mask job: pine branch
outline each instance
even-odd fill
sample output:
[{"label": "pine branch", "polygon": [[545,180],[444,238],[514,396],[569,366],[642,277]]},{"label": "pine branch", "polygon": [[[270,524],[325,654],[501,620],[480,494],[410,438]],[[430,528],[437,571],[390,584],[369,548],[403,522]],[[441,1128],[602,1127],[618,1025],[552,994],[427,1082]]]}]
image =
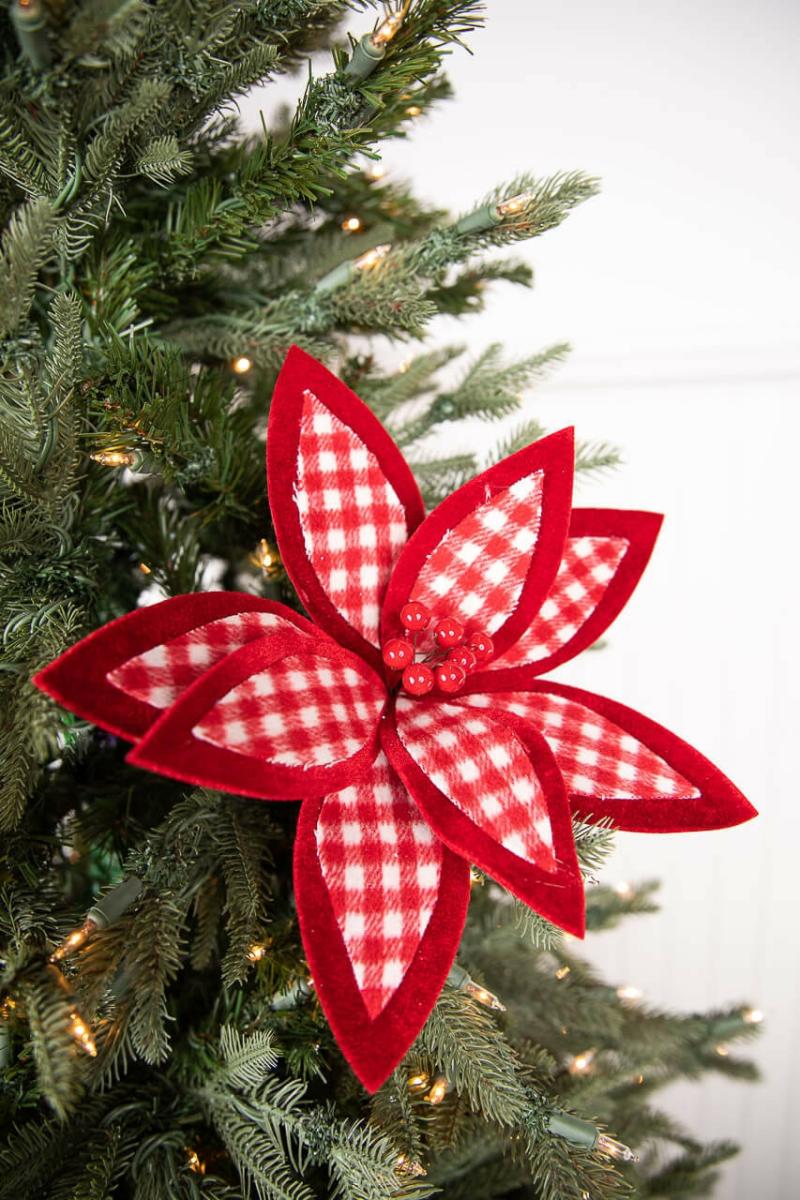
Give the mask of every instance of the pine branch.
[{"label": "pine branch", "polygon": [[120,964],[130,981],[131,1039],[133,1047],[145,1062],[153,1064],[164,1062],[168,1057],[171,1041],[167,1028],[168,1015],[167,988],[175,978],[183,960],[186,912],[185,903],[165,893],[145,897],[131,921],[128,943]]},{"label": "pine branch", "polygon": [[605,442],[591,442],[577,441],[576,446],[575,470],[586,475],[597,474],[616,467],[623,461],[620,451],[615,447]]},{"label": "pine branch", "polygon": [[20,996],[23,1001],[29,1026],[39,1086],[42,1094],[58,1117],[63,1119],[76,1105],[83,1090],[83,1081],[77,1058],[78,1051],[70,1033],[70,1023],[73,1006],[68,993],[54,982],[54,972],[42,971],[30,979],[25,979],[20,986]]},{"label": "pine branch", "polygon": [[472,1106],[500,1125],[511,1125],[519,1122],[526,1106],[524,1090],[517,1076],[517,1060],[489,1013],[459,993],[445,989],[419,1036],[411,1053],[425,1054],[447,1075],[458,1091],[464,1093]]},{"label": "pine branch", "polygon": [[257,1032],[245,1038],[232,1026],[223,1026],[220,1032],[220,1049],[226,1066],[218,1078],[223,1085],[232,1089],[250,1093],[256,1090],[264,1080],[265,1075],[274,1069],[280,1059],[272,1044],[272,1036],[270,1032]]},{"label": "pine branch", "polygon": [[52,206],[47,200],[37,199],[20,206],[11,217],[3,235],[0,257],[0,294],[3,298],[0,314],[0,338],[6,338],[13,334],[28,317],[38,275],[52,247],[52,240],[55,218]]},{"label": "pine branch", "polygon": [[189,174],[192,169],[192,157],[189,151],[181,149],[174,134],[153,139],[144,145],[137,158],[135,166],[137,171],[153,181],[166,187],[180,176]]}]

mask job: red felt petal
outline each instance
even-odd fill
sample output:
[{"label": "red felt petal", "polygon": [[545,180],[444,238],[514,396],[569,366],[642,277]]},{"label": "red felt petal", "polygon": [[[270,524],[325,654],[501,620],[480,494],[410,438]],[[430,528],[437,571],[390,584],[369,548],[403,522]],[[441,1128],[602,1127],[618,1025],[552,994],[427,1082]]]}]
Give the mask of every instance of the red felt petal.
[{"label": "red felt petal", "polygon": [[494,680],[484,676],[492,694],[463,696],[462,703],[496,712],[498,707],[530,723],[545,737],[563,775],[574,814],[593,822],[607,817],[620,829],[644,832],[675,832],[721,828],[738,824],[758,815],[740,791],[706,758],[671,732],[628,707],[584,690],[546,681],[520,682],[520,691],[494,691]]},{"label": "red felt petal", "polygon": [[561,776],[543,737],[506,716],[501,724],[488,713],[472,716],[464,708],[435,701],[401,701],[392,719],[387,715],[381,726],[381,742],[390,760],[439,838],[461,856],[477,865],[545,917],[580,937],[584,928],[584,894],[574,846],[568,803]]},{"label": "red felt petal", "polygon": [[570,659],[597,640],[626,604],[649,560],[662,520],[660,515],[645,512],[597,509],[573,509],[569,534],[557,576],[537,615],[517,642],[487,667],[493,673],[524,664],[530,666],[532,675],[542,674]]},{"label": "red felt petal", "polygon": [[369,767],[377,752],[376,729],[386,698],[382,681],[357,657],[327,639],[317,641],[292,634],[280,634],[249,643],[203,674],[156,722],[127,758],[130,763],[195,784],[262,798],[288,799],[317,796],[348,785]]},{"label": "red felt petal", "polygon": [[141,737],[169,703],[216,661],[251,640],[283,629],[315,634],[314,626],[285,606],[242,593],[212,592],[182,595],[123,616],[88,635],[36,675],[32,681],[63,706],[118,736],[134,741]]},{"label": "red felt petal", "polygon": [[383,754],[356,786],[302,805],[295,846],[295,895],[302,936],[315,988],[343,1053],[366,1088],[375,1092],[402,1058],[430,1013],[453,961],[464,923],[469,897],[469,867],[433,838]]},{"label": "red felt petal", "polygon": [[418,487],[402,455],[384,428],[358,397],[314,358],[294,346],[287,356],[276,383],[269,418],[267,468],[270,504],[283,563],[307,609],[336,640],[361,654],[376,667],[380,607],[391,570],[406,540],[425,515]]},{"label": "red felt petal", "polygon": [[546,437],[482,473],[440,504],[424,521],[401,554],[391,578],[383,606],[382,627],[385,638],[397,632],[399,610],[409,599],[421,602],[435,614],[457,617],[471,629],[490,632],[498,655],[510,647],[530,623],[549,590],[560,564],[569,522],[573,466],[573,433],[568,429]]}]

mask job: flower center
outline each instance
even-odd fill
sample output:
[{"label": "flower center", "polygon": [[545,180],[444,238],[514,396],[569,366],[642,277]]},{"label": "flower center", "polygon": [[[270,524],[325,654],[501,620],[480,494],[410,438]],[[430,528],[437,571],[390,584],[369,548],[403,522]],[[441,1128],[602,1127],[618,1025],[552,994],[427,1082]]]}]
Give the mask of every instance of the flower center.
[{"label": "flower center", "polygon": [[422,696],[431,692],[435,687],[444,694],[453,694],[462,690],[469,674],[493,656],[494,649],[491,637],[481,630],[468,631],[459,619],[451,615],[435,616],[420,602],[410,601],[400,609],[399,620],[404,634],[389,639],[382,646],[383,663],[392,671],[398,673],[402,688],[411,695]]}]

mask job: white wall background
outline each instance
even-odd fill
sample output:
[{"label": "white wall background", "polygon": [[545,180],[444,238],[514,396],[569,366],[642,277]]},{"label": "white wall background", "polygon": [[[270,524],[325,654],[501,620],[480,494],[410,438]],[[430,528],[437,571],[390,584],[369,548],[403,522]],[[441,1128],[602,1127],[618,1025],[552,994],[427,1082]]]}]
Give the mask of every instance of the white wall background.
[{"label": "white wall background", "polygon": [[571,362],[529,398],[528,408],[552,428],[574,423],[581,436],[609,439],[624,448],[627,466],[581,489],[580,502],[662,510],[668,517],[653,561],[632,603],[612,630],[608,648],[559,671],[560,677],[628,702],[687,737],[731,775],[761,811],[760,820],[732,831],[676,836],[621,835],[609,878],[661,878],[663,912],[589,940],[587,951],[613,981],[639,985],[655,1003],[690,1009],[747,999],[767,1010],[766,1032],[756,1052],[767,1080],[759,1087],[714,1080],[673,1089],[668,1104],[704,1138],[734,1136],[746,1147],[717,1192],[725,1200],[784,1200],[795,1193],[800,1176],[796,1073],[800,1047],[797,854],[800,820],[794,762],[798,722],[797,539],[792,525],[798,460],[800,353],[797,328],[800,73],[800,9],[788,0],[674,0],[667,5],[647,0],[564,0],[559,4],[489,0],[487,29],[471,38],[474,58],[457,51],[449,67],[458,98],[419,123],[409,141],[388,146],[384,161],[391,174],[409,177],[424,198],[463,212],[491,186],[528,167],[540,175],[577,166],[603,177],[603,192],[553,232],[520,250],[538,272],[534,293],[499,285],[485,313],[465,323],[441,319],[430,332],[431,343],[468,340],[476,349],[498,339],[517,357],[564,338],[575,345]]}]

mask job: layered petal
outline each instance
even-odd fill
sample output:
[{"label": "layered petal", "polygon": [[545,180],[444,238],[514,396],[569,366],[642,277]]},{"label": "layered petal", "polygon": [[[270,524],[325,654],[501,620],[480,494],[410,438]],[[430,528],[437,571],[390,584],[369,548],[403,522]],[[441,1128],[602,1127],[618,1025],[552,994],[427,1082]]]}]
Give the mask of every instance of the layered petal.
[{"label": "layered petal", "polygon": [[424,515],[423,501],[407,464],[385,429],[355,394],[311,356],[293,346],[284,362],[274,390],[268,429],[268,481],[271,510],[284,565],[308,612],[338,641],[377,666],[380,607],[391,571],[403,546]]},{"label": "layered petal", "polygon": [[129,613],[87,636],[37,674],[32,681],[63,706],[118,736],[134,742],[143,735],[165,708],[174,702],[204,671],[248,642],[280,631],[316,635],[315,627],[286,606],[242,593],[214,592],[182,595]]},{"label": "layered petal", "polygon": [[367,1089],[376,1090],[406,1052],[433,1007],[454,957],[464,923],[469,895],[469,868],[436,839],[382,752],[369,771],[354,785],[303,805],[295,845],[295,894],[302,935],[316,990],[342,1050]]},{"label": "layered petal", "polygon": [[546,739],[565,782],[573,813],[588,822],[609,818],[618,829],[646,832],[677,832],[728,827],[752,818],[757,813],[737,788],[706,758],[671,732],[626,706],[578,688],[539,680],[524,689],[463,696],[461,704],[496,714],[498,709],[529,722]]},{"label": "layered petal", "polygon": [[387,697],[381,679],[357,656],[329,641],[291,633],[265,637],[247,644],[204,673],[152,726],[127,758],[132,763],[191,783],[263,798],[290,799],[321,795],[351,783],[370,766],[377,752],[377,725]]},{"label": "layered petal", "polygon": [[583,888],[574,847],[568,804],[563,781],[544,739],[511,716],[500,722],[491,713],[471,713],[466,706],[435,701],[423,702],[398,697],[393,722],[388,714],[381,728],[381,740],[387,755],[437,835],[458,854],[477,865],[543,915],[571,932],[582,935],[584,910]]},{"label": "layered petal", "polygon": [[531,623],[516,643],[489,664],[487,669],[493,673],[508,671],[507,684],[515,687],[520,677],[509,673],[512,668],[525,666],[525,679],[545,673],[573,657],[599,638],[626,604],[649,560],[662,520],[660,515],[645,512],[597,509],[573,509],[568,536],[557,575],[546,597]]},{"label": "layered petal", "polygon": [[491,633],[497,654],[507,651],[528,626],[555,579],[569,525],[573,464],[573,431],[564,430],[539,441],[482,473],[440,504],[424,521],[402,552],[392,574],[383,607],[382,630],[384,638],[397,633],[400,608],[408,601],[419,601],[435,614],[457,617],[470,628]]}]

